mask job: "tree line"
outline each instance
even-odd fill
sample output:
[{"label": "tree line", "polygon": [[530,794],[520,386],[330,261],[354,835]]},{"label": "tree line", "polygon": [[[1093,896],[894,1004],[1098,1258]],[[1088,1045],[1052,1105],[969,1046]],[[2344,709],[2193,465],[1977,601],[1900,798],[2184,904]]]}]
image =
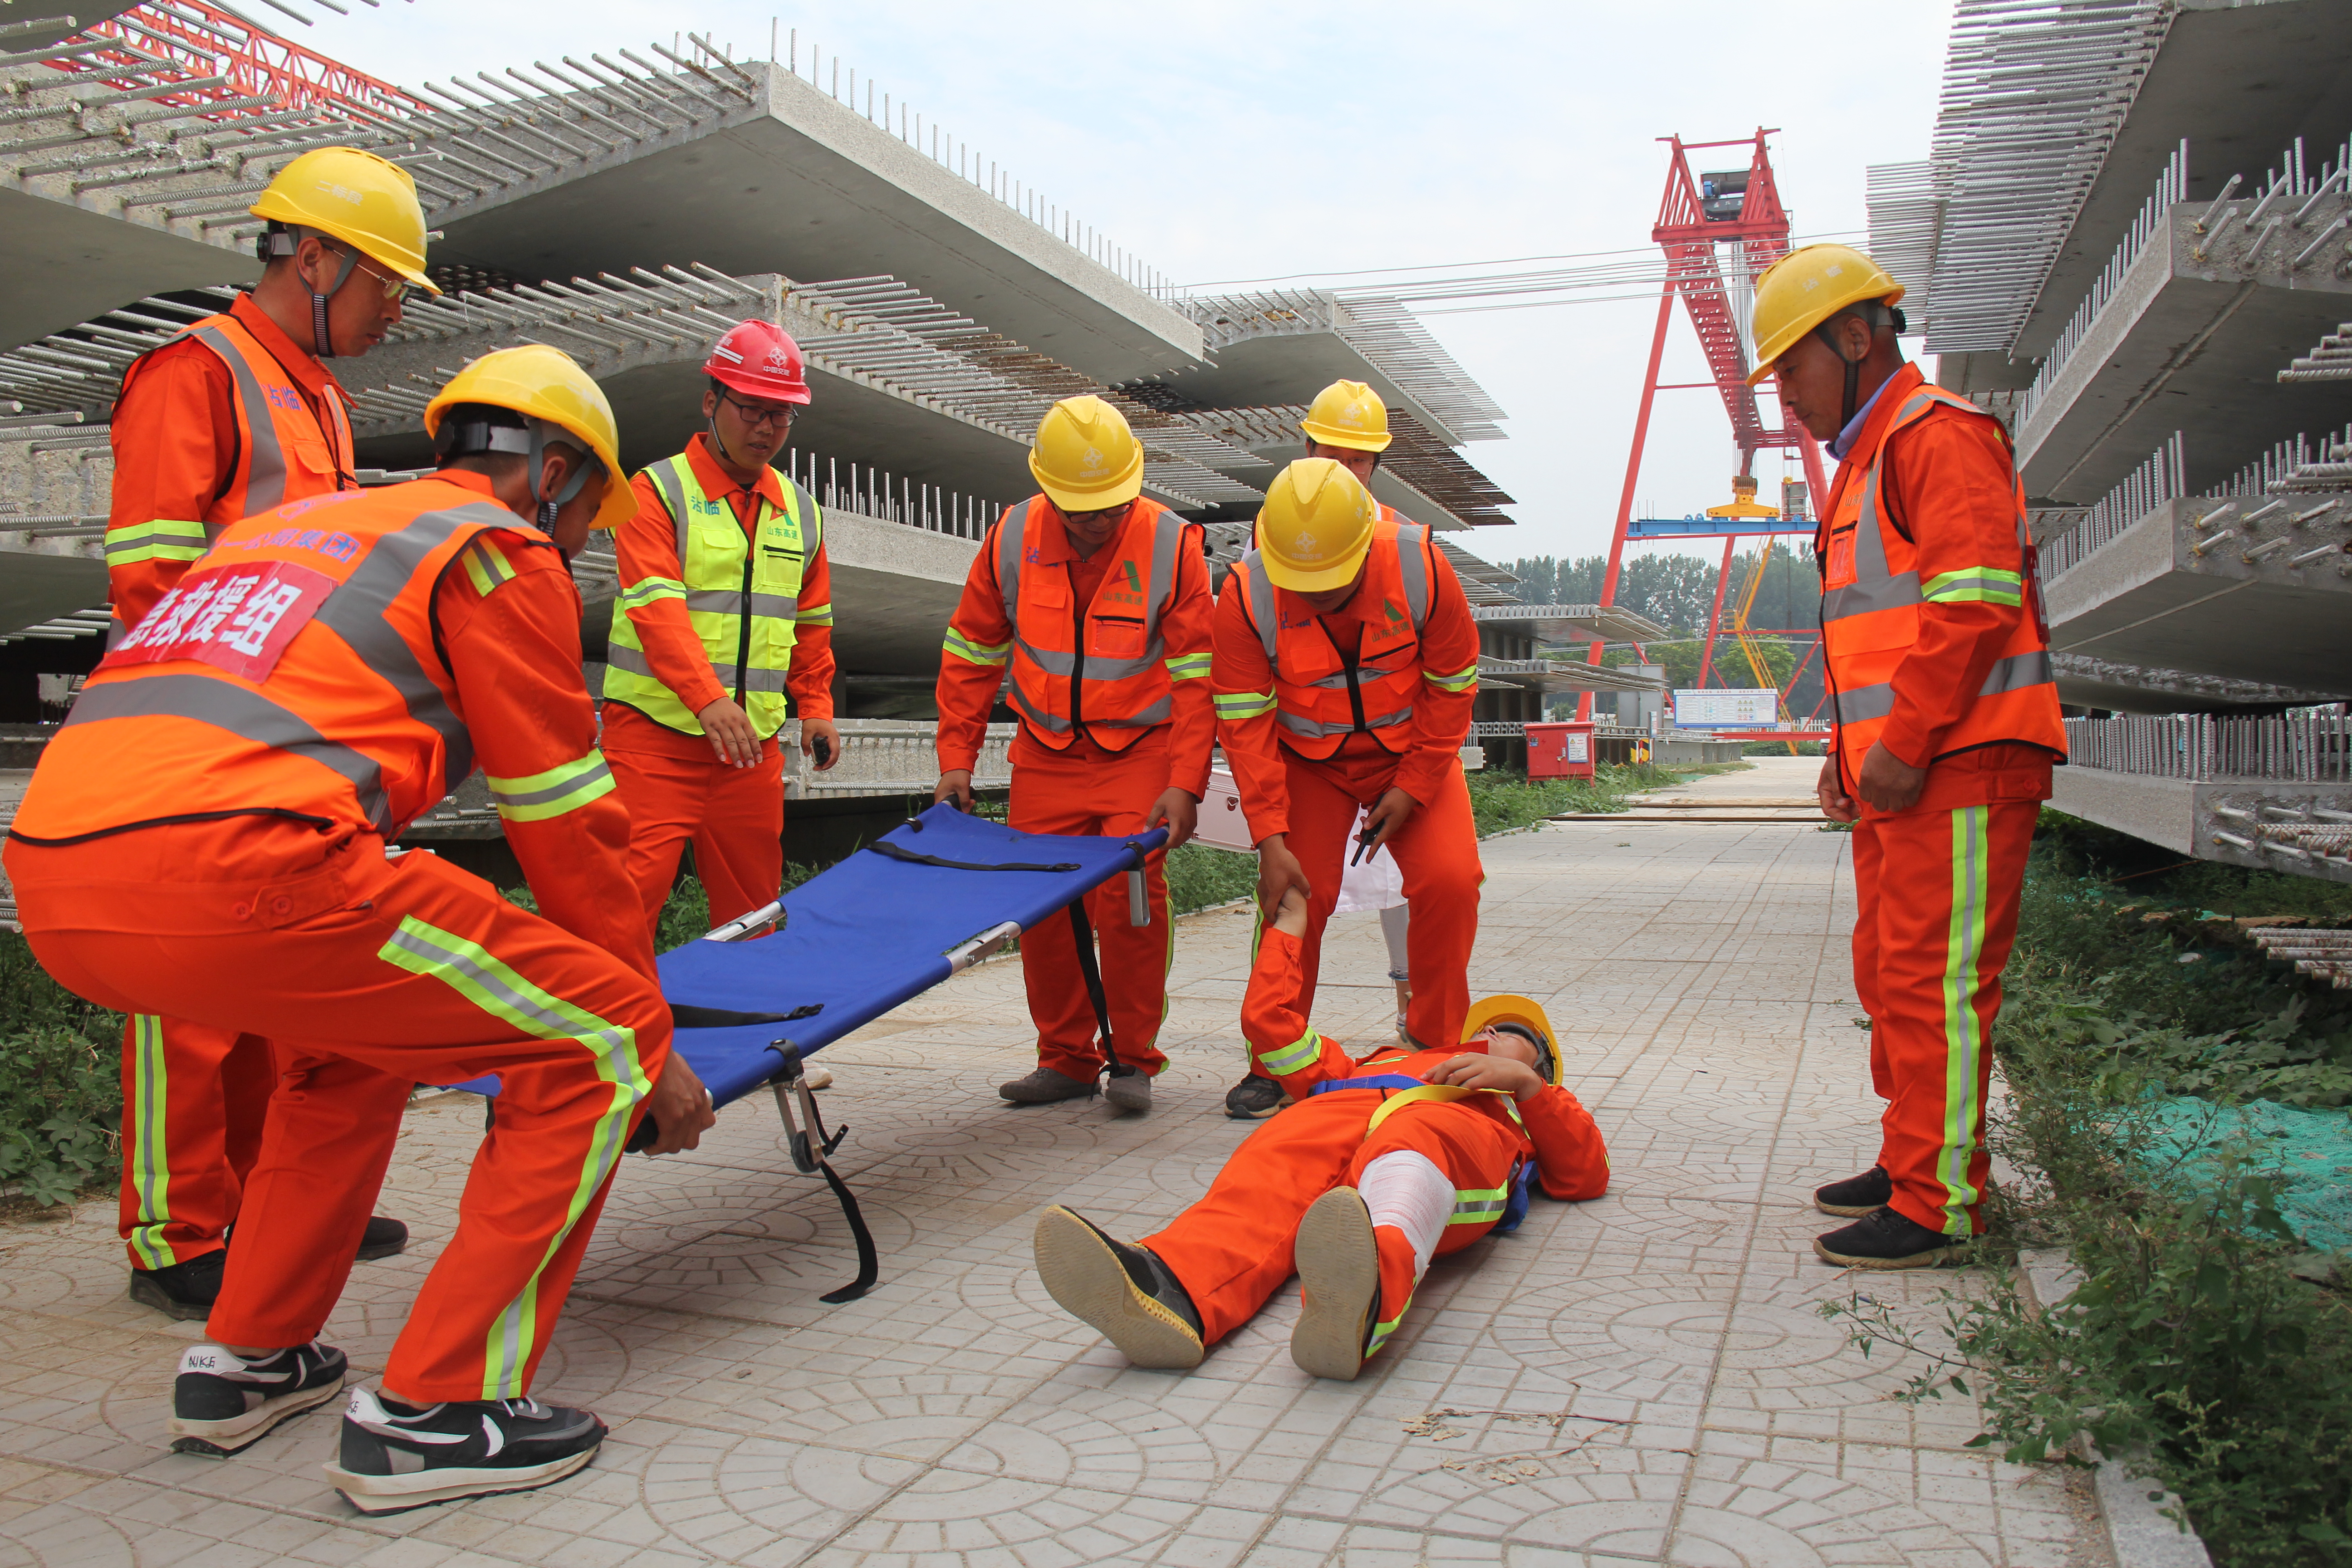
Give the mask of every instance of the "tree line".
[{"label": "tree line", "polygon": [[[1686,637],[1704,637],[1708,622],[1718,574],[1717,563],[1685,554],[1629,550],[1623,560],[1614,603]],[[1750,613],[1750,625],[1779,629],[1809,628],[1819,626],[1819,582],[1809,544],[1773,548]],[[1517,596],[1529,604],[1587,605],[1599,603],[1607,566],[1606,556],[1594,555],[1570,560],[1541,555],[1501,563],[1521,581]],[[1734,554],[1724,612],[1727,626],[1760,552],[1752,548]]]}]

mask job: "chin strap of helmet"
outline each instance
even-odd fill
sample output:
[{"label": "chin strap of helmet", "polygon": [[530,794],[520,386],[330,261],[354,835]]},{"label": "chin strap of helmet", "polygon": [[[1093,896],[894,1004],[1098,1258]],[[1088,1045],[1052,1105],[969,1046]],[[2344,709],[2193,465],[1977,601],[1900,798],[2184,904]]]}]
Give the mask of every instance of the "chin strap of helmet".
[{"label": "chin strap of helmet", "polygon": [[1813,333],[1844,363],[1844,382],[1839,428],[1842,433],[1859,411],[1858,386],[1860,369],[1871,352],[1866,346],[1861,358],[1849,358],[1832,329],[1836,321],[1851,314],[1874,331],[1881,326],[1890,326],[1898,337],[1908,329],[1905,312],[1880,300],[1866,300],[1834,314],[1813,330]]},{"label": "chin strap of helmet", "polygon": [[316,229],[274,227],[256,243],[258,256],[265,264],[274,258],[294,256],[301,237],[318,237],[331,254],[341,255],[341,264],[333,285],[323,293],[312,288],[310,291],[314,342],[313,357],[321,360],[335,358],[328,320],[328,301],[345,286],[360,261],[357,250],[340,250],[322,234]]},{"label": "chin strap of helmet", "polygon": [[[479,420],[445,423],[434,440],[437,457],[445,462],[452,458],[488,452],[523,455],[526,459],[530,495],[535,509],[534,520],[542,531],[552,533],[557,512],[580,494],[592,470],[600,470],[603,465],[592,456],[579,461],[558,493],[551,497],[543,494],[541,485],[545,451],[551,430],[546,421],[527,417],[523,427],[495,426]],[[568,434],[558,430],[555,438],[569,440]]]}]

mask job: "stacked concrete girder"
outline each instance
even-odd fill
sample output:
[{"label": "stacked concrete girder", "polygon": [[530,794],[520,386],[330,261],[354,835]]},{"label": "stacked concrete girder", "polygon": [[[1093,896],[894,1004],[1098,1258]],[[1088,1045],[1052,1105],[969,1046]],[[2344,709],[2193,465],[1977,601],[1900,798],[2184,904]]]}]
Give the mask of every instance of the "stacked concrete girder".
[{"label": "stacked concrete girder", "polygon": [[1926,168],[1874,172],[1873,236],[1933,282],[1924,313],[1941,382],[2010,421],[2032,508],[2042,596],[2073,756],[2058,775],[2056,806],[2188,854],[2347,880],[2352,799],[2345,705],[2352,682],[2352,363],[2341,328],[2352,283],[2352,8],[2321,0],[2027,3],[1961,0],[1935,154]]}]

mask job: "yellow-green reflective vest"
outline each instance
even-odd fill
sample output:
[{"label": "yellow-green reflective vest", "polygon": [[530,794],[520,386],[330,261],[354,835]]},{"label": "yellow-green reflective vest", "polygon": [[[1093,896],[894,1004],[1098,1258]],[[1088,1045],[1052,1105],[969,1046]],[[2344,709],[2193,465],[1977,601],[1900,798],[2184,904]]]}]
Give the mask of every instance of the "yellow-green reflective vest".
[{"label": "yellow-green reflective vest", "polygon": [[730,503],[706,497],[686,456],[681,454],[645,468],[675,525],[683,581],[648,577],[625,585],[614,602],[603,695],[671,728],[697,735],[704,731],[697,717],[653,672],[627,610],[666,598],[683,599],[715,677],[745,712],[761,738],[772,737],[786,718],[786,680],[795,640],[799,595],[807,560],[822,544],[821,510],[794,480],[783,479],[784,507],[779,510],[761,497],[758,524],[748,534]]}]

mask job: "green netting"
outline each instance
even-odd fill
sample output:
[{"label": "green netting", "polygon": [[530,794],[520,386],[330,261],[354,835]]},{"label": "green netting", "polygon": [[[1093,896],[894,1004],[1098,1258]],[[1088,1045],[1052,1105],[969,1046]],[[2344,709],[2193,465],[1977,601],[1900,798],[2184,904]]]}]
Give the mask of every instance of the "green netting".
[{"label": "green netting", "polygon": [[2335,1108],[2306,1110],[2261,1100],[2230,1108],[2189,1096],[2163,1097],[2152,1108],[2151,1143],[2143,1155],[2168,1161],[2186,1154],[2185,1169],[2193,1181],[2200,1167],[2210,1168],[2214,1147],[2246,1141],[2257,1159],[2273,1167],[2285,1182],[2279,1212],[2309,1246],[2325,1250],[2352,1250],[2352,1110]]}]

